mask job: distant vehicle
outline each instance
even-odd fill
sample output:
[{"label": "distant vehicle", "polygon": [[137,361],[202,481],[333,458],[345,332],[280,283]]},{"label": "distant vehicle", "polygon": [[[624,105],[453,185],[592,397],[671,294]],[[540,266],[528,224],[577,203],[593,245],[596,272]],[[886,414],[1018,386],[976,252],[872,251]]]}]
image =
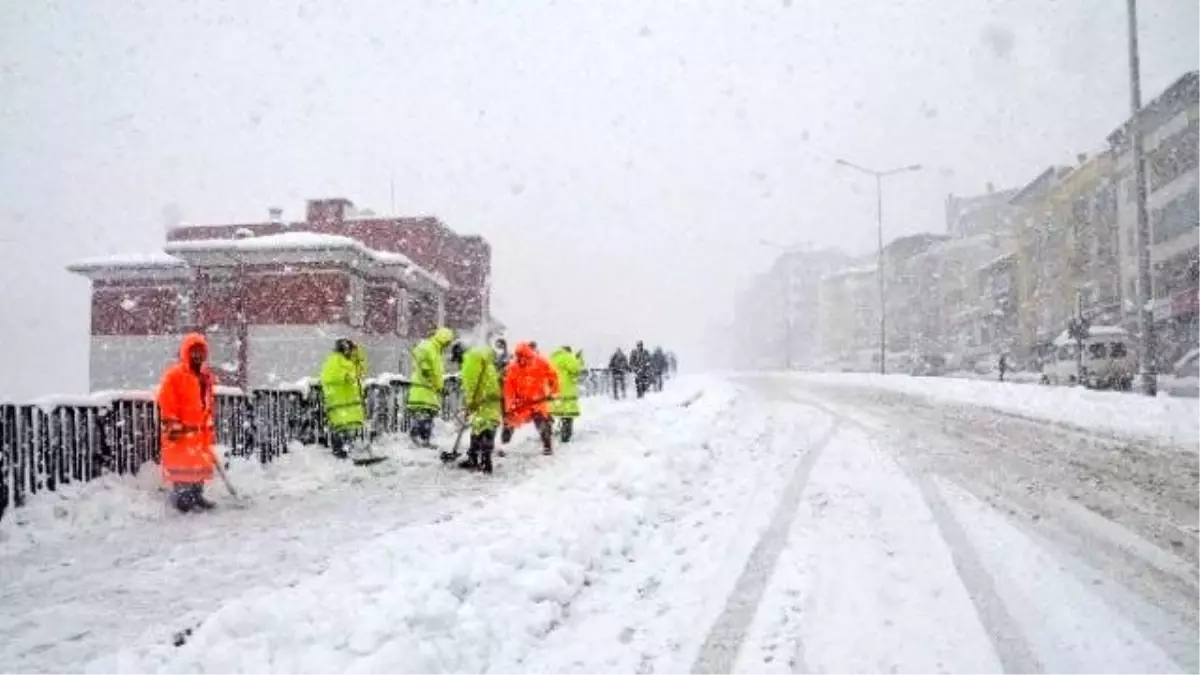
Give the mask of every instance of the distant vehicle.
[{"label": "distant vehicle", "polygon": [[1164,374],[1159,380],[1159,390],[1171,396],[1184,397],[1200,397],[1200,349],[1192,349],[1176,362],[1169,374]]},{"label": "distant vehicle", "polygon": [[[1132,347],[1132,336],[1125,329],[1115,326],[1094,326],[1082,341],[1083,355],[1082,364],[1087,377],[1081,382],[1089,388],[1111,388],[1124,391],[1131,388],[1137,364]],[[1060,385],[1064,384],[1073,385],[1081,383],[1077,359],[1077,342],[1065,331],[1053,341],[1053,350],[1043,365],[1041,382],[1045,384]]]},{"label": "distant vehicle", "polygon": [[924,354],[917,359],[912,370],[912,374],[916,376],[942,376],[948,372],[946,356],[938,354]]}]

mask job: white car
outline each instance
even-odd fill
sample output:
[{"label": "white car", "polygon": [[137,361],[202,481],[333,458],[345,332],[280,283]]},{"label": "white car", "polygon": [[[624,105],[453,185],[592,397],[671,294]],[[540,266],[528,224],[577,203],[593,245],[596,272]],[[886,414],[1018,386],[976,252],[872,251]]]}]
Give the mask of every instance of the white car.
[{"label": "white car", "polygon": [[[1122,328],[1113,326],[1095,326],[1082,342],[1083,352],[1082,362],[1088,378],[1082,384],[1091,388],[1112,388],[1120,390],[1130,390],[1137,367],[1137,362],[1132,346],[1132,336]],[[1078,343],[1064,331],[1053,343],[1055,350],[1051,358],[1043,364],[1041,381],[1046,384],[1061,385],[1074,385],[1079,383],[1079,360],[1077,356]]]}]

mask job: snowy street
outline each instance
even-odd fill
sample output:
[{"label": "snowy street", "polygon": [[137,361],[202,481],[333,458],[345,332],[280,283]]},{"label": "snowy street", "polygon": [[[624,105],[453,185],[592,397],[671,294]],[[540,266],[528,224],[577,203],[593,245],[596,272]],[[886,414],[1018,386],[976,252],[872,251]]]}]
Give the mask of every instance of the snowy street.
[{"label": "snowy street", "polygon": [[252,501],[240,510],[214,485],[222,510],[192,518],[166,513],[152,476],[87,484],[74,493],[42,494],[0,524],[0,670],[123,672],[955,672],[1193,672],[1197,670],[1197,429],[1195,403],[1075,390],[901,377],[743,375],[683,377],[643,402],[586,399],[576,441],[543,458],[530,432],[519,434],[493,477],[462,474],[399,441],[385,448],[392,460],[366,470],[337,464],[319,449],[301,447],[268,468],[236,463],[230,476]]}]

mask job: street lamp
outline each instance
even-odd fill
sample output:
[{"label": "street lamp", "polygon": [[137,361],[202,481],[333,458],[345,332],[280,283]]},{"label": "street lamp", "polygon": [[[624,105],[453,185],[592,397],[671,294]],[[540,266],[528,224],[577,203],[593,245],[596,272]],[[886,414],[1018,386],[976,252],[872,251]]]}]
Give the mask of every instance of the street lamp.
[{"label": "street lamp", "polygon": [[1129,77],[1131,100],[1131,117],[1129,128],[1136,192],[1137,267],[1138,271],[1137,293],[1139,326],[1141,334],[1141,356],[1140,370],[1143,393],[1155,397],[1157,390],[1157,379],[1152,300],[1150,252],[1150,231],[1147,210],[1147,197],[1141,116],[1140,67],[1137,28],[1136,0],[1127,0]]},{"label": "street lamp", "polygon": [[[785,291],[784,296],[786,305],[785,310],[785,366],[789,373],[792,369],[793,335],[793,319],[794,307],[792,266],[788,260],[785,271]],[[761,238],[759,244],[780,250],[785,255],[792,252],[806,250],[808,242],[798,245],[784,245]]]},{"label": "street lamp", "polygon": [[881,171],[870,169],[839,158],[837,164],[851,168],[874,177],[876,182],[877,202],[878,237],[878,277],[880,304],[879,348],[880,352],[880,374],[886,374],[886,300],[884,274],[884,254],[882,208],[882,179],[888,176],[921,170],[921,165],[917,164]]}]

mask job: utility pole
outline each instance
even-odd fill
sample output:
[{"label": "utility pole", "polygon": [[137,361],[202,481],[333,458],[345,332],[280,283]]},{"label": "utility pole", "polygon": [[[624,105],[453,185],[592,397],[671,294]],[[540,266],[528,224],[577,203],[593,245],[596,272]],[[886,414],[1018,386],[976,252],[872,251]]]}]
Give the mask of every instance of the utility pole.
[{"label": "utility pole", "polygon": [[1127,0],[1129,65],[1129,74],[1131,101],[1131,118],[1129,126],[1136,192],[1137,258],[1138,275],[1137,292],[1139,327],[1141,335],[1140,368],[1142,391],[1149,396],[1156,396],[1157,390],[1156,357],[1153,318],[1153,301],[1150,250],[1150,230],[1147,209],[1147,188],[1146,184],[1141,110],[1140,69],[1136,7],[1136,0]]},{"label": "utility pole", "polygon": [[876,182],[877,210],[878,278],[880,312],[879,321],[879,364],[880,374],[886,374],[886,347],[887,343],[886,304],[886,292],[884,262],[884,250],[882,204],[882,179],[890,175],[921,170],[921,165],[912,165],[884,171],[878,171],[860,166],[842,159],[837,159],[837,164],[851,168],[875,177]]}]

